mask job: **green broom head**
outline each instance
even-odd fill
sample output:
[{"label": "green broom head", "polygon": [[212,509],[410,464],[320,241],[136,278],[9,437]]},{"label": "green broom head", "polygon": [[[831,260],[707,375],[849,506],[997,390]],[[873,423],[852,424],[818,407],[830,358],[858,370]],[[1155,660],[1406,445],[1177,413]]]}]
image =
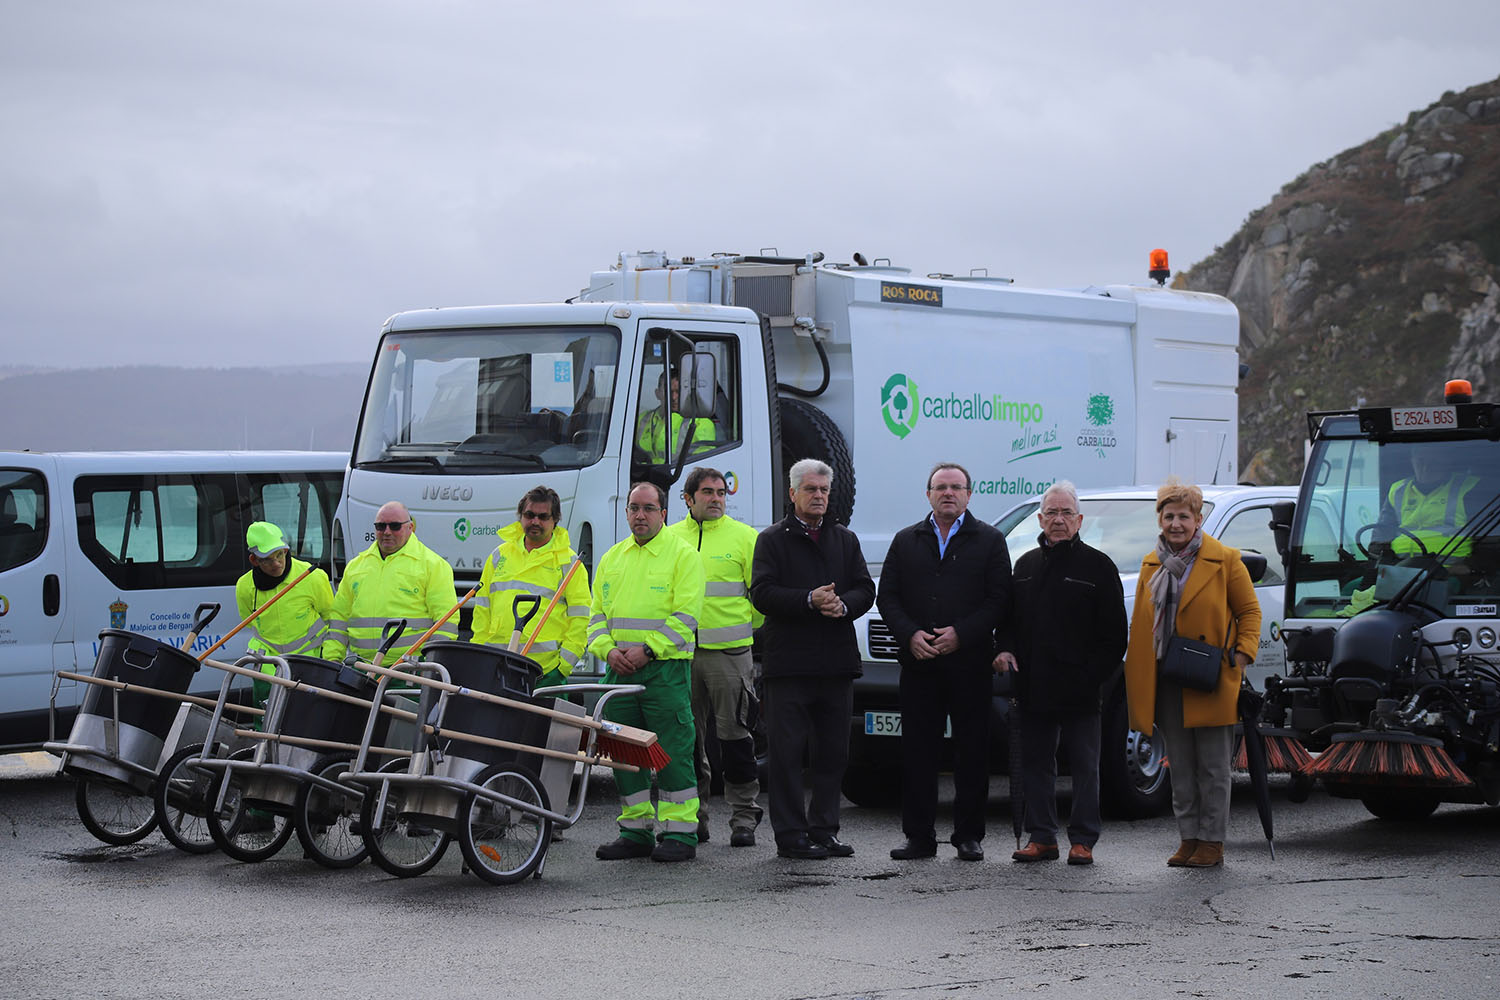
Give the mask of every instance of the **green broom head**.
[{"label": "green broom head", "polygon": [[1440,740],[1404,732],[1365,731],[1335,735],[1328,750],[1317,757],[1303,772],[1328,783],[1377,784],[1399,787],[1453,788],[1470,786],[1474,783],[1454,762],[1444,749]]}]

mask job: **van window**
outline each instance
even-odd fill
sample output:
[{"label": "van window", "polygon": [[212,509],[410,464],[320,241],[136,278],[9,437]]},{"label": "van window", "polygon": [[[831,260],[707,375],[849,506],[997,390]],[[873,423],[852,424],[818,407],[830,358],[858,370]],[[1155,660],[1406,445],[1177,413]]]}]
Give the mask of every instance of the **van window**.
[{"label": "van window", "polygon": [[1255,586],[1281,585],[1285,583],[1281,561],[1270,526],[1271,509],[1267,506],[1251,508],[1237,512],[1217,536],[1222,544],[1244,551],[1251,551],[1266,557],[1267,565],[1264,576]]},{"label": "van window", "polygon": [[[700,457],[737,444],[742,440],[739,350],[734,338],[716,337],[681,331],[693,343],[690,352],[680,340],[673,340],[667,348],[659,343],[649,344],[636,409],[632,478],[645,478],[644,466],[666,464],[684,456],[688,467]],[[670,433],[664,411],[664,400],[670,407]],[[665,360],[670,356],[670,381]]]},{"label": "van window", "polygon": [[342,484],[342,476],[311,473],[304,475],[270,474],[247,476],[251,501],[250,521],[269,521],[281,528],[296,557],[314,564],[328,564],[332,515]]},{"label": "van window", "polygon": [[113,584],[123,589],[150,589],[221,584],[242,572],[242,546],[231,545],[231,512],[238,512],[232,476],[86,476],[77,478],[74,488],[81,550]]},{"label": "van window", "polygon": [[32,561],[44,550],[46,541],[48,501],[44,477],[33,470],[8,468],[0,470],[0,572]]}]

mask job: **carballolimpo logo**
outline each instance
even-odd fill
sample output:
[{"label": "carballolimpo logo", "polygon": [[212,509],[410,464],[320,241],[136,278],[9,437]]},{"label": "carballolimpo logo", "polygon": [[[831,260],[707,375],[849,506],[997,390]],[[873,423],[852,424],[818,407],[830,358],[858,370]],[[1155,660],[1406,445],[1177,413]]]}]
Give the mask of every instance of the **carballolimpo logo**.
[{"label": "carballolimpo logo", "polygon": [[463,541],[467,539],[470,531],[470,527],[468,519],[462,517],[454,521],[453,530],[455,536],[459,541]]},{"label": "carballolimpo logo", "polygon": [[881,397],[882,416],[887,427],[897,438],[904,438],[915,428],[920,408],[920,398],[916,384],[908,375],[897,373],[890,376],[882,388]]}]

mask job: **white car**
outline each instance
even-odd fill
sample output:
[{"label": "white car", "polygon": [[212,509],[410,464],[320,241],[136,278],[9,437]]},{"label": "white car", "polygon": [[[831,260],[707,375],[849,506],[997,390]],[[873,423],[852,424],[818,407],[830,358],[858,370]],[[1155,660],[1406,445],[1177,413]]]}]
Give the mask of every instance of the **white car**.
[{"label": "white car", "polygon": [[[857,628],[862,647],[864,676],[856,680],[849,769],[846,773],[845,794],[854,802],[886,800],[899,788],[898,754],[900,722],[896,644],[874,609]],[[1255,586],[1263,610],[1260,651],[1248,674],[1252,684],[1260,688],[1269,673],[1283,671],[1285,654],[1280,638],[1285,578],[1270,526],[1272,504],[1296,499],[1297,487],[1204,486],[1204,531],[1231,547],[1266,557],[1266,569]],[[1170,792],[1160,739],[1127,729],[1122,670],[1115,672],[1104,691],[1101,795],[1113,814],[1130,817],[1161,814],[1169,806]],[[1082,540],[1106,553],[1119,567],[1129,615],[1142,558],[1155,547],[1158,533],[1154,487],[1079,490]],[[1040,496],[1015,504],[993,523],[1004,532],[1012,562],[1037,545],[1040,530],[1036,517]],[[992,719],[992,770],[1003,772],[1007,768],[1008,700],[996,697]]]}]

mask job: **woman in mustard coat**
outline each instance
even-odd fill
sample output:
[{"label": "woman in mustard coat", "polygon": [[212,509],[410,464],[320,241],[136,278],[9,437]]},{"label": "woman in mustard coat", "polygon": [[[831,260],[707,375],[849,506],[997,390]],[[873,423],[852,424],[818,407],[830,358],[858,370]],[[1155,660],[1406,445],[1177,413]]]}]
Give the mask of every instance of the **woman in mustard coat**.
[{"label": "woman in mustard coat", "polygon": [[[1170,480],[1158,490],[1156,509],[1161,532],[1156,550],[1144,557],[1136,591],[1125,670],[1129,726],[1147,734],[1156,726],[1164,740],[1181,843],[1167,863],[1175,867],[1209,867],[1221,864],[1230,805],[1231,762],[1237,719],[1237,702],[1245,667],[1252,663],[1259,644],[1261,613],[1254,587],[1238,551],[1201,532],[1203,495],[1197,487]],[[1209,692],[1186,689],[1158,677],[1158,664],[1173,633],[1227,648],[1217,688]]]}]

